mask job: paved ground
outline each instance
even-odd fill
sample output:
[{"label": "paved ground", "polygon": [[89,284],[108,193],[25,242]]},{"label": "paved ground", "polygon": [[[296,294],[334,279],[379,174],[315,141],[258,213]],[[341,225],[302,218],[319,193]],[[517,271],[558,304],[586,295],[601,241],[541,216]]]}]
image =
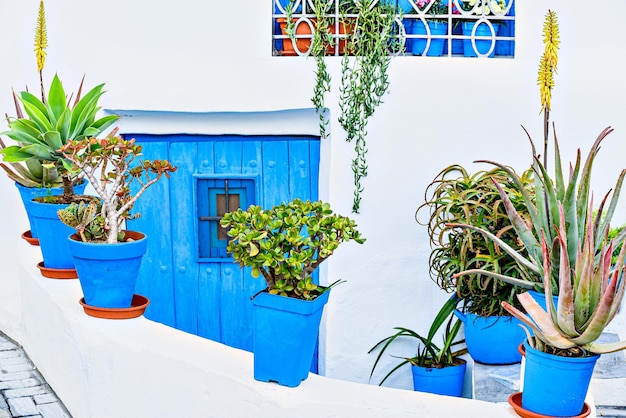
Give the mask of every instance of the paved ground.
[{"label": "paved ground", "polygon": [[54,392],[49,386],[23,350],[18,344],[0,332],[0,418],[26,417],[35,418],[71,418],[71,416]]}]

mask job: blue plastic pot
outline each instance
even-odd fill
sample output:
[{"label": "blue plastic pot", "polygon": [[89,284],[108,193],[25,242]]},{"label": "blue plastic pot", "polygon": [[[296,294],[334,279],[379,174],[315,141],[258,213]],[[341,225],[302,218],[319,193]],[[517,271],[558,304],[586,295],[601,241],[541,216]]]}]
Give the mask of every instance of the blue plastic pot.
[{"label": "blue plastic pot", "polygon": [[524,344],[525,350],[525,363],[522,399],[522,407],[529,411],[547,416],[560,417],[578,416],[583,410],[584,402],[591,379],[594,367],[599,355],[579,358],[573,357],[562,357],[541,352],[529,346],[527,340]]},{"label": "blue plastic pot", "polygon": [[[426,49],[428,41],[424,38],[413,38],[411,39],[407,39],[407,51],[411,52],[414,55],[422,55]],[[426,35],[427,31],[423,21],[418,19],[405,23],[405,30],[407,34]],[[446,39],[442,38],[440,39],[431,39],[425,56],[442,56]],[[448,24],[446,22],[432,21],[427,22],[431,36],[432,35],[447,35]]]},{"label": "blue plastic pot", "polygon": [[270,294],[264,291],[259,293],[252,299],[253,309],[253,342],[254,364],[254,380],[266,382],[275,382],[284,386],[295,387],[308,377],[314,354],[323,308],[328,300],[330,290],[328,290],[312,301],[308,301]]},{"label": "blue plastic pot", "polygon": [[30,200],[29,211],[35,227],[38,232],[39,242],[43,258],[43,263],[44,267],[54,269],[74,269],[74,262],[69,250],[67,242],[67,237],[76,231],[74,229],[62,223],[57,215],[57,211],[63,209],[69,205],[65,204],[58,204],[42,203]]},{"label": "blue plastic pot", "polygon": [[415,391],[425,392],[443,395],[459,397],[462,395],[466,368],[466,363],[463,359],[463,364],[441,368],[437,368],[421,367],[412,365],[413,386]]},{"label": "blue plastic pot", "polygon": [[[38,233],[31,214],[32,199],[39,197],[58,195],[63,194],[63,188],[59,187],[58,188],[28,187],[23,186],[16,182],[15,184],[18,190],[27,214],[32,238],[38,238]],[[87,184],[85,179],[81,184],[74,186],[74,192],[77,194],[83,194]]]},{"label": "blue plastic pot", "polygon": [[464,329],[466,345],[469,353],[473,360],[480,363],[493,365],[504,364],[513,364],[521,361],[521,355],[518,349],[519,345],[527,338],[519,320],[510,316],[492,316],[486,317],[480,316],[470,313],[465,314],[455,309],[455,314],[464,324]]},{"label": "blue plastic pot", "polygon": [[[491,39],[473,39],[475,40],[469,39],[463,39],[463,45],[464,55],[467,57],[476,57],[479,55],[484,56],[493,57],[495,53],[495,49],[496,41]],[[500,24],[498,23],[492,23],[494,33],[486,22],[481,22],[476,26],[474,36],[477,37],[488,37],[497,36]],[[472,36],[476,22],[472,21],[464,21],[462,24],[463,36]],[[474,50],[473,41],[475,41],[476,51]]]},{"label": "blue plastic pot", "polygon": [[415,13],[415,10],[412,4],[407,0],[379,0],[379,2],[382,6],[384,4],[388,5],[395,6],[400,9],[401,9],[404,14],[413,13]]},{"label": "blue plastic pot", "polygon": [[73,257],[75,266],[83,293],[85,303],[90,306],[106,308],[130,308],[142,259],[147,249],[147,239],[145,235],[139,232],[125,231],[125,236],[134,240],[113,244],[80,242],[76,236],[72,237],[66,235],[65,239],[68,244],[70,253]]}]

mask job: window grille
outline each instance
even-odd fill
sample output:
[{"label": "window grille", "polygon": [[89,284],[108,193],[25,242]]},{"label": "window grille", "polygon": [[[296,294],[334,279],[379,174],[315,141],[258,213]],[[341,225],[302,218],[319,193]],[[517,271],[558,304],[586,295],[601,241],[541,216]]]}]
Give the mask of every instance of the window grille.
[{"label": "window grille", "polygon": [[[404,46],[402,54],[410,56],[485,57],[494,58],[513,57],[515,48],[515,0],[372,0],[376,3],[383,2],[397,6],[396,24],[397,36]],[[314,0],[297,0],[293,2],[292,14],[295,30],[295,43],[286,33],[286,24],[288,0],[273,0],[273,56],[307,56],[311,46],[312,33],[315,29]],[[355,26],[356,14],[347,12],[344,6],[361,0],[326,0],[328,4],[327,13],[332,23],[330,30],[333,42],[326,55],[341,56],[345,54],[347,41]]]}]

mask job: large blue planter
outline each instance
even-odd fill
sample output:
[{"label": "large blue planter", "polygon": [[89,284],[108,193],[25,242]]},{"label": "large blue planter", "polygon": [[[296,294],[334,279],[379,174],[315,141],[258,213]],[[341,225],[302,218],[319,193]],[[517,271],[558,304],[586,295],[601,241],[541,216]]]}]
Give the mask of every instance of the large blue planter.
[{"label": "large blue planter", "polygon": [[[38,233],[31,214],[32,199],[40,197],[58,195],[60,195],[64,192],[62,187],[55,188],[35,187],[25,187],[16,182],[15,184],[20,194],[28,219],[32,238],[38,238]],[[77,194],[83,194],[87,184],[85,179],[81,184],[74,186],[74,192]]]},{"label": "large blue planter", "polygon": [[72,255],[86,304],[93,307],[110,308],[130,308],[142,259],[147,249],[147,239],[145,235],[139,232],[125,231],[126,236],[133,240],[114,244],[81,242],[66,235],[65,239]]},{"label": "large blue planter", "polygon": [[283,386],[296,387],[307,378],[313,359],[323,308],[328,300],[330,290],[328,290],[312,301],[308,301],[270,294],[264,291],[258,294],[252,299],[253,309],[253,342],[254,364],[254,380],[266,382],[275,382]]},{"label": "large blue planter", "polygon": [[466,368],[466,363],[464,360],[463,363],[458,365],[441,368],[437,368],[421,367],[412,365],[413,386],[415,391],[425,392],[443,395],[460,397],[462,395]]},{"label": "large blue planter", "polygon": [[[426,38],[413,38],[411,39],[407,39],[407,51],[410,52],[414,55],[422,55],[426,50],[428,42]],[[422,35],[427,35],[427,29],[422,20],[417,19],[406,23],[405,24],[405,30],[407,34]],[[446,39],[442,38],[440,39],[431,39],[425,56],[442,56]],[[427,23],[431,35],[447,35],[448,23],[437,21],[428,21]]]},{"label": "large blue planter", "polygon": [[527,338],[519,320],[510,316],[494,316],[484,317],[470,313],[464,314],[456,309],[455,314],[464,324],[464,329],[466,345],[469,353],[474,361],[485,364],[513,364],[521,361],[521,354],[518,350],[519,345]]},{"label": "large blue planter", "polygon": [[562,357],[541,352],[529,346],[527,340],[524,344],[525,350],[525,363],[522,399],[522,407],[529,411],[547,416],[561,417],[576,416],[580,414],[584,406],[584,402],[591,379],[594,367],[599,355],[581,358],[571,357]]},{"label": "large blue planter", "polygon": [[72,257],[69,252],[67,241],[67,237],[76,231],[74,229],[62,223],[58,217],[57,211],[63,209],[69,205],[65,204],[54,204],[31,201],[28,209],[38,234],[39,242],[43,258],[43,267],[51,269],[74,269],[74,262]]},{"label": "large blue planter", "polygon": [[[463,45],[464,55],[467,57],[478,57],[477,51],[482,56],[494,57],[496,46],[496,41],[491,39],[473,39],[463,39]],[[475,37],[489,37],[489,38],[497,36],[500,24],[491,22],[494,33],[487,23],[481,22],[476,26],[476,21],[463,21],[462,26],[463,36],[472,36],[473,33]],[[475,41],[476,51],[474,50],[473,44]]]}]

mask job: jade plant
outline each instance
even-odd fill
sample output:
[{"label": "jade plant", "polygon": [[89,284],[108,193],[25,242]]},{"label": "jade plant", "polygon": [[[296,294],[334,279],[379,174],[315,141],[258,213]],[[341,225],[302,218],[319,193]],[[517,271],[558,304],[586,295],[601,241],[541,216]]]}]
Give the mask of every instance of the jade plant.
[{"label": "jade plant", "polygon": [[[499,302],[504,300],[517,305],[515,295],[524,289],[479,272],[485,270],[522,279],[530,279],[526,272],[511,255],[499,247],[495,242],[476,231],[453,225],[457,223],[469,224],[490,231],[498,231],[498,237],[517,252],[526,253],[510,221],[494,179],[507,192],[513,205],[524,218],[528,218],[524,200],[506,171],[498,167],[470,173],[462,166],[455,164],[443,169],[428,186],[425,192],[424,202],[417,208],[415,218],[418,223],[427,227],[432,252],[429,258],[429,270],[431,278],[445,291],[454,292],[462,299],[464,310],[480,316],[508,315]],[[520,177],[521,184],[532,199],[533,193],[532,187],[532,170],[526,170]],[[476,272],[453,278],[454,274],[471,269]]]},{"label": "jade plant", "polygon": [[122,225],[125,220],[137,218],[139,214],[130,214],[131,209],[139,197],[152,185],[164,176],[168,177],[178,169],[165,160],[137,160],[141,155],[142,147],[136,143],[135,139],[124,139],[118,136],[109,136],[105,138],[87,138],[70,140],[58,151],[84,174],[94,188],[100,199],[96,202],[73,204],[58,212],[60,220],[76,229],[82,241],[102,241],[108,243],[114,243],[125,240]]},{"label": "jade plant", "polygon": [[356,228],[356,223],[349,218],[332,212],[329,203],[296,199],[290,202],[280,204],[268,209],[263,209],[259,206],[251,205],[246,211],[240,208],[236,211],[226,213],[220,222],[221,227],[226,228],[230,238],[226,249],[241,267],[250,267],[253,278],[263,276],[267,285],[267,291],[272,294],[307,300],[314,299],[330,287],[323,287],[316,284],[312,277],[313,272],[344,242],[353,241],[362,244],[365,240]]},{"label": "jade plant", "polygon": [[[597,340],[619,310],[626,288],[626,284],[622,276],[625,265],[626,246],[622,246],[616,262],[612,263],[614,240],[608,240],[606,234],[598,234],[595,229],[591,203],[587,213],[584,241],[579,240],[579,232],[568,228],[564,206],[559,204],[559,223],[554,241],[548,241],[544,234],[541,238],[541,248],[543,255],[544,270],[543,280],[546,295],[547,311],[542,309],[536,301],[527,293],[517,295],[527,314],[503,302],[504,307],[513,315],[522,321],[533,333],[528,332],[528,339],[532,347],[551,354],[580,357],[613,352],[626,349],[626,341],[610,343],[598,343]],[[558,305],[554,303],[552,296],[553,279],[551,271],[558,271]],[[569,248],[573,241],[577,250],[574,258],[570,261]]]},{"label": "jade plant", "polygon": [[[415,356],[408,358],[404,358],[386,374],[379,384],[380,386],[396,371],[407,364],[428,368],[442,368],[457,365],[464,361],[459,357],[466,353],[466,348],[453,349],[457,346],[461,345],[465,342],[457,337],[463,322],[454,317],[453,313],[459,300],[454,295],[444,303],[433,320],[426,337],[410,329],[402,327],[395,327],[396,333],[380,341],[369,350],[368,354],[380,348],[380,350],[372,368],[370,375],[370,380],[383,355],[393,343],[408,339],[414,339],[418,343]],[[441,334],[442,344],[438,344],[434,341],[445,323],[445,328]]]}]

